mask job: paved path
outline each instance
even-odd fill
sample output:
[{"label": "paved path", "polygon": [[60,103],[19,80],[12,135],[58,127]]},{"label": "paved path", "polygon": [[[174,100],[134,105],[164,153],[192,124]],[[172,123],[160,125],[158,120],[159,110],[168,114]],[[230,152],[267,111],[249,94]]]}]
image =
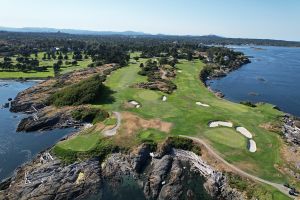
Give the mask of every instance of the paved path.
[{"label": "paved path", "polygon": [[104,131],[103,134],[106,136],[112,136],[116,134],[117,132],[117,131],[121,125],[121,120],[122,118],[120,113],[118,112],[114,112],[112,113],[116,116],[117,120],[117,123],[112,129]]},{"label": "paved path", "polygon": [[198,143],[202,144],[215,158],[220,161],[226,165],[230,168],[237,173],[241,175],[249,178],[253,180],[258,181],[262,183],[270,185],[274,187],[283,193],[292,198],[296,198],[293,196],[289,195],[289,189],[285,187],[281,184],[271,182],[260,178],[256,176],[250,174],[244,171],[229,163],[225,160],[218,154],[214,151],[214,149],[207,144],[202,140],[198,138],[188,136],[180,135],[182,137],[188,138],[193,140]]}]

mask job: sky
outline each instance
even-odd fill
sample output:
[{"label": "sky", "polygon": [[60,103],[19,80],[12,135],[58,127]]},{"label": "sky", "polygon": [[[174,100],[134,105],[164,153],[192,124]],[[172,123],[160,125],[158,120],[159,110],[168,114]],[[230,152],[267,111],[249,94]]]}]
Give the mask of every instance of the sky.
[{"label": "sky", "polygon": [[11,27],[38,27],[63,28],[104,31],[137,31],[154,34],[191,35],[204,35],[213,34],[228,37],[255,38],[281,39],[286,40],[300,41],[300,0],[25,0],[0,0],[1,5],[0,18],[0,26]]}]

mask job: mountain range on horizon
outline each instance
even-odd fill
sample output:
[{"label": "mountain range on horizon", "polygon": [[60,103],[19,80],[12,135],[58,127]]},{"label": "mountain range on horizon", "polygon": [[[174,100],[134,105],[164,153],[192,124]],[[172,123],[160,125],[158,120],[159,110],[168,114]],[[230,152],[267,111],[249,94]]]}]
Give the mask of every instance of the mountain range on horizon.
[{"label": "mountain range on horizon", "polygon": [[[8,27],[0,26],[0,31],[15,32],[24,32],[41,33],[45,32],[46,33],[56,33],[58,32],[70,34],[90,35],[122,35],[133,36],[152,35],[171,35],[169,34],[159,34],[161,33],[156,34],[144,33],[146,32],[133,31],[127,30],[129,31],[99,31],[75,29],[61,29],[57,28],[39,27],[24,27],[20,28],[12,27]],[[210,35],[200,35],[203,37],[226,38],[221,36],[213,34],[208,34]],[[187,34],[182,36],[197,36],[195,35],[190,35]]]},{"label": "mountain range on horizon", "polygon": [[57,28],[39,27],[24,27],[20,28],[0,26],[0,31],[8,32],[25,33],[59,33],[79,35],[105,36],[111,35],[130,36],[151,36],[156,37],[165,36],[192,37],[197,38],[203,40],[207,40],[215,42],[224,42],[229,44],[233,41],[235,41],[239,44],[249,44],[266,45],[270,45],[267,43],[256,43],[259,41],[270,41],[284,43],[284,45],[278,45],[281,46],[300,46],[300,41],[293,41],[273,39],[261,38],[237,38],[221,36],[216,34],[200,35],[187,35],[189,34],[183,35],[162,34],[160,33],[156,34],[152,34],[143,32],[135,31],[95,31],[91,30],[71,29],[61,29]]}]

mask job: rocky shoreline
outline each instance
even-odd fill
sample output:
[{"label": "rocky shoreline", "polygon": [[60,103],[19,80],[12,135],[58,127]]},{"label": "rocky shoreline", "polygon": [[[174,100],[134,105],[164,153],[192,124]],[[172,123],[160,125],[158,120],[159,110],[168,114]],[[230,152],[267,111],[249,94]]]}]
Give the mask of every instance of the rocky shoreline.
[{"label": "rocky shoreline", "polygon": [[[40,154],[30,162],[25,164],[17,169],[12,177],[0,183],[0,199],[10,200],[19,199],[86,199],[96,195],[98,199],[102,199],[104,194],[104,185],[108,185],[111,188],[118,188],[123,182],[124,176],[130,176],[137,184],[144,195],[145,199],[199,199],[199,195],[203,195],[204,199],[244,199],[243,194],[235,189],[231,188],[228,183],[225,175],[217,171],[192,152],[168,148],[159,149],[157,152],[151,152],[151,147],[147,143],[142,145],[128,153],[115,153],[108,156],[102,164],[95,158],[67,165],[47,151]],[[185,187],[194,177],[203,177],[203,183],[199,182],[197,187]],[[203,194],[198,194],[200,189]]]},{"label": "rocky shoreline", "polygon": [[24,131],[27,132],[43,130],[50,130],[56,128],[66,128],[73,127],[77,128],[82,126],[82,122],[74,120],[71,115],[71,111],[83,106],[72,107],[68,107],[58,108],[47,104],[47,99],[50,95],[66,86],[77,83],[94,75],[99,75],[104,81],[108,75],[113,71],[119,68],[120,66],[116,64],[108,64],[102,66],[84,69],[73,72],[68,73],[61,76],[56,79],[50,79],[42,82],[19,93],[11,103],[10,110],[12,112],[20,112],[30,114],[30,116],[26,118],[22,119],[18,126],[17,131],[20,132]]},{"label": "rocky shoreline", "polygon": [[220,65],[210,60],[208,61],[204,61],[206,62],[206,66],[202,70],[200,73],[200,79],[203,83],[208,89],[210,91],[214,93],[217,97],[222,98],[225,96],[221,91],[215,91],[211,89],[207,83],[208,80],[218,79],[219,78],[227,76],[230,72],[234,71],[242,67],[242,66],[251,62],[249,58],[245,56],[241,56],[236,59],[231,61],[231,65],[227,66],[225,65]]}]

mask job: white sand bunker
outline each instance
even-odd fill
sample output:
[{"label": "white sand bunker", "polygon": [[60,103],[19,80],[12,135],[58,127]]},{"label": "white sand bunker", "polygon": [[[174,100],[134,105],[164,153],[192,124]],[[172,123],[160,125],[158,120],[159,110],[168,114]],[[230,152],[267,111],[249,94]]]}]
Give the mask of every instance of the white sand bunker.
[{"label": "white sand bunker", "polygon": [[141,107],[140,103],[139,103],[136,101],[133,100],[128,102],[129,103],[134,106],[134,107],[139,108]]},{"label": "white sand bunker", "polygon": [[256,152],[257,148],[256,146],[256,142],[254,140],[250,139],[249,142],[249,151],[253,153]]},{"label": "white sand bunker", "polygon": [[252,138],[252,135],[246,128],[242,127],[237,127],[236,130],[237,131],[246,137],[250,139]]},{"label": "white sand bunker", "polygon": [[222,126],[229,127],[233,127],[233,124],[230,122],[218,121],[214,121],[209,123],[209,127],[213,128],[214,127]]},{"label": "white sand bunker", "polygon": [[197,105],[205,107],[210,107],[210,105],[199,102],[196,102]]},{"label": "white sand bunker", "polygon": [[178,70],[179,73],[182,73],[182,70]]},{"label": "white sand bunker", "polygon": [[164,95],[162,98],[162,102],[163,100],[165,102],[167,99],[166,95],[165,97]]},{"label": "white sand bunker", "polygon": [[83,129],[86,130],[84,129],[88,129],[94,126],[92,125],[94,124],[89,123],[85,123],[87,124],[84,124]]}]

